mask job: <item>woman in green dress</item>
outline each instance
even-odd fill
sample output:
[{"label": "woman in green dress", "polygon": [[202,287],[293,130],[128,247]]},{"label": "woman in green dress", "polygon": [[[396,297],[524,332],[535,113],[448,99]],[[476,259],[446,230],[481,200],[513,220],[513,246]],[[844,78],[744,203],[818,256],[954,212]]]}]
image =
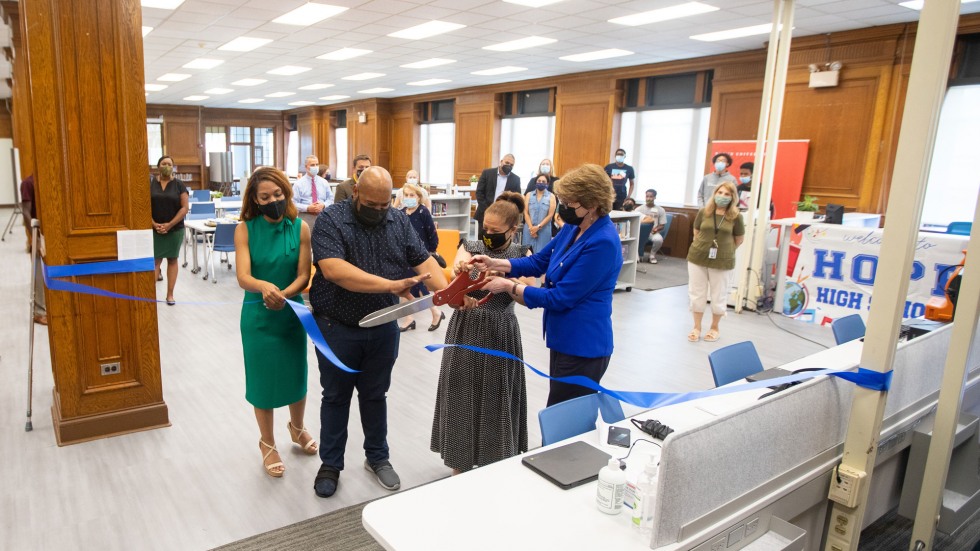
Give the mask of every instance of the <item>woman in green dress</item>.
[{"label": "woman in green dress", "polygon": [[311,272],[311,233],[307,224],[297,217],[297,211],[292,202],[292,189],[285,174],[276,168],[263,167],[256,170],[248,181],[243,198],[241,221],[235,232],[237,275],[239,285],[246,291],[241,316],[241,328],[246,380],[246,400],[253,405],[260,433],[259,447],[263,455],[263,467],[270,476],[281,477],[285,469],[276,448],[273,427],[273,408],[289,405],[290,420],[287,426],[291,439],[309,455],[317,455],[317,445],[303,423],[307,389],[307,336],[299,320],[285,300],[303,303],[301,294],[308,284]]}]

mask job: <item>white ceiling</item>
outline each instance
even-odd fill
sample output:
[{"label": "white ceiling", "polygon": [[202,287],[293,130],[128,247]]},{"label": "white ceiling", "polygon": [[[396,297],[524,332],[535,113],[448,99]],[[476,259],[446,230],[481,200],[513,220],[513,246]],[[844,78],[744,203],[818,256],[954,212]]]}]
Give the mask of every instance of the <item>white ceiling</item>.
[{"label": "white ceiling", "polygon": [[[147,103],[285,110],[295,108],[288,103],[308,100],[320,105],[352,101],[348,99],[330,101],[317,98],[338,93],[355,99],[404,96],[458,88],[713,55],[761,48],[769,35],[706,43],[688,38],[692,35],[771,22],[772,0],[701,0],[721,10],[690,17],[633,27],[609,23],[609,19],[680,4],[687,0],[565,0],[537,9],[495,0],[316,0],[350,9],[306,28],[270,22],[303,4],[307,0],[185,0],[176,10],[142,7],[143,25],[154,28],[144,39],[145,82],[154,83],[167,72],[193,75],[181,82],[163,82],[168,88],[147,94]],[[795,37],[918,20],[919,12],[898,5],[900,0],[796,0]],[[462,29],[421,40],[394,39],[387,34],[435,19],[465,25]],[[535,35],[558,40],[552,44],[511,52],[487,51],[484,46]],[[558,60],[562,56],[610,48],[630,50],[634,55],[581,63]],[[221,51],[218,47],[240,36],[274,40],[251,52]],[[374,52],[348,61],[324,61],[315,57],[342,48],[361,48]],[[435,57],[453,59],[455,63],[427,69],[406,69],[399,66]],[[211,70],[185,69],[181,65],[200,57],[225,60],[221,65]],[[476,76],[471,72],[509,65],[527,67],[526,71],[496,76]],[[295,76],[274,76],[265,72],[283,65],[299,65],[313,69]],[[447,79],[451,82],[431,86],[410,86],[406,83],[432,78]],[[382,73],[386,76],[360,81],[341,79],[362,72]],[[266,83],[250,87],[234,86],[232,82],[246,78],[268,79]],[[980,12],[980,1],[961,5],[961,13]],[[299,87],[319,83],[334,85],[326,89],[307,91]],[[363,94],[358,91],[378,87],[393,88],[391,92]],[[232,92],[221,95],[204,93],[210,88],[231,88]],[[211,96],[203,101],[184,101],[185,97],[198,94]],[[275,92],[295,92],[284,99],[264,97]],[[263,102],[244,104],[239,100],[259,97]]]}]

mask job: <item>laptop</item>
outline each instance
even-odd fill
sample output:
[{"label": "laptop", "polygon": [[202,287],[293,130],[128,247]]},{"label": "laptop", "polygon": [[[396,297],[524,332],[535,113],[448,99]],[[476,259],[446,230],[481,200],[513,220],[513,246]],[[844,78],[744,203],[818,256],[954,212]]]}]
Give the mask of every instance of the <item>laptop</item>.
[{"label": "laptop", "polygon": [[595,447],[582,441],[577,441],[538,453],[524,457],[521,463],[563,489],[569,489],[597,479],[599,470],[607,465],[611,456]]}]

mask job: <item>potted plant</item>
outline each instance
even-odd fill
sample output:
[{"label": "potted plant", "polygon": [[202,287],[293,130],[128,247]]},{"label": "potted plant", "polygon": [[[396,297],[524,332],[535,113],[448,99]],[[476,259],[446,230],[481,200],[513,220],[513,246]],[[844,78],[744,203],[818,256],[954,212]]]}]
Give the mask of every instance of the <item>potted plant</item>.
[{"label": "potted plant", "polygon": [[797,203],[797,208],[796,219],[813,219],[814,213],[818,211],[819,207],[817,203],[818,198],[804,194],[803,200]]}]

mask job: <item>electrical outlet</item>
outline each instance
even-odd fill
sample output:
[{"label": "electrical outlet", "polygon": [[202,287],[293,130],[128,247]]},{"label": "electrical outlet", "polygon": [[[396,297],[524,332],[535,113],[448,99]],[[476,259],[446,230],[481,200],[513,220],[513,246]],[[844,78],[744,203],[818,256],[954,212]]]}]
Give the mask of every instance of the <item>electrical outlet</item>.
[{"label": "electrical outlet", "polygon": [[727,538],[725,537],[721,537],[715,541],[711,543],[710,551],[722,551],[726,548]]},{"label": "electrical outlet", "polygon": [[853,534],[856,520],[854,515],[848,512],[838,511],[834,511],[833,515],[832,530],[833,534],[846,542],[850,541]]},{"label": "electrical outlet", "polygon": [[104,376],[115,375],[120,373],[120,362],[112,362],[110,363],[101,364],[101,374]]},{"label": "electrical outlet", "polygon": [[848,544],[836,537],[830,536],[825,547],[826,551],[847,551],[851,548]]},{"label": "electrical outlet", "polygon": [[840,465],[832,475],[829,493],[829,499],[844,506],[852,508],[856,506],[861,487],[862,480],[866,477],[866,473],[852,468],[845,465]]},{"label": "electrical outlet", "polygon": [[754,533],[758,529],[759,523],[759,517],[754,519],[750,520],[746,523],[745,528],[745,536],[748,537]]},{"label": "electrical outlet", "polygon": [[743,539],[745,534],[745,525],[741,525],[728,533],[727,543],[727,547],[732,547]]}]

